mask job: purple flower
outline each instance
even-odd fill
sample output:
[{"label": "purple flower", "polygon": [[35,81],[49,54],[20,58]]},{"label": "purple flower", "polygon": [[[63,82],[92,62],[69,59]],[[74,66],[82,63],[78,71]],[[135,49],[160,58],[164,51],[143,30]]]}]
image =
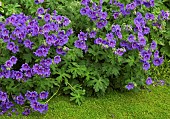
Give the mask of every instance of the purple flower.
[{"label": "purple flower", "polygon": [[54,63],[57,64],[62,61],[61,60],[61,59],[59,55],[58,55],[54,57]]},{"label": "purple flower", "polygon": [[82,5],[87,6],[88,6],[88,5],[90,1],[91,0],[82,0],[81,3]]},{"label": "purple flower", "polygon": [[143,33],[145,34],[149,34],[150,32],[150,28],[148,27],[144,27]]},{"label": "purple flower", "polygon": [[12,50],[14,49],[15,45],[15,43],[13,42],[8,42],[7,47],[7,49]]},{"label": "purple flower", "polygon": [[62,48],[63,47],[59,47],[56,49],[56,53],[59,54],[65,55],[65,53]]},{"label": "purple flower", "polygon": [[47,66],[45,67],[44,68],[44,75],[45,77],[49,77],[51,73],[50,69],[51,68]]},{"label": "purple flower", "polygon": [[62,38],[65,36],[65,31],[64,30],[60,30],[59,32],[58,30],[58,35],[61,39]]},{"label": "purple flower", "polygon": [[43,66],[39,66],[36,73],[39,75],[44,75],[44,70]]},{"label": "purple flower", "polygon": [[158,66],[162,64],[163,62],[163,58],[156,57],[155,59],[154,57],[153,64],[156,66]]},{"label": "purple flower", "polygon": [[79,40],[83,40],[83,41],[87,40],[87,33],[82,32],[81,31],[78,35]]},{"label": "purple flower", "polygon": [[49,45],[51,45],[55,42],[52,36],[47,36],[46,39],[46,43]]},{"label": "purple flower", "polygon": [[47,58],[45,61],[46,66],[50,66],[52,63],[52,59],[51,58]]},{"label": "purple flower", "polygon": [[118,12],[117,12],[113,13],[114,20],[115,19],[117,19],[118,18],[120,13]]},{"label": "purple flower", "polygon": [[3,78],[3,72],[0,72],[0,78]]},{"label": "purple flower", "polygon": [[26,71],[30,70],[30,66],[26,63],[24,65],[23,63],[20,70],[22,71]]},{"label": "purple flower", "polygon": [[2,32],[2,36],[8,36],[9,32],[9,29],[8,31],[5,27],[3,30],[2,28],[1,34]]},{"label": "purple flower", "polygon": [[151,54],[147,53],[143,55],[143,61],[147,61],[150,60]]},{"label": "purple flower", "polygon": [[122,56],[126,51],[126,49],[124,48],[119,48],[115,51],[115,55],[116,54],[120,56]]},{"label": "purple flower", "polygon": [[81,48],[79,49],[85,50],[87,46],[86,47],[85,41],[81,40],[77,40],[74,42],[74,46],[77,48]]},{"label": "purple flower", "polygon": [[154,0],[150,0],[150,2],[149,2],[151,7],[154,7],[155,5],[155,4]]},{"label": "purple flower", "polygon": [[143,0],[143,5],[144,5],[148,8],[152,7],[151,6],[150,2],[149,2],[145,0],[144,2]]},{"label": "purple flower", "polygon": [[34,52],[36,56],[40,57],[43,56],[43,52],[42,49],[37,49],[36,52]]},{"label": "purple flower", "polygon": [[7,70],[5,66],[4,65],[0,65],[1,66],[1,70],[4,71],[6,71]]},{"label": "purple flower", "polygon": [[37,108],[37,112],[38,110],[41,114],[42,113],[46,111],[47,111],[48,107],[48,105],[46,104],[42,104],[38,103]]},{"label": "purple flower", "polygon": [[91,38],[95,38],[96,36],[96,31],[91,31],[89,34],[90,39]]},{"label": "purple flower", "polygon": [[113,33],[107,33],[106,36],[108,40],[113,40],[114,37]]},{"label": "purple flower", "polygon": [[122,35],[121,32],[116,32],[117,37],[120,39],[122,39]]},{"label": "purple flower", "polygon": [[148,70],[150,67],[150,66],[149,62],[144,62],[143,64],[143,68],[144,70]]},{"label": "purple flower", "polygon": [[63,24],[64,26],[68,26],[69,25],[71,21],[66,17],[62,17],[65,18],[63,20]]},{"label": "purple flower", "polygon": [[108,41],[104,40],[102,41],[102,45],[104,45],[104,46],[109,44]]},{"label": "purple flower", "polygon": [[0,100],[2,101],[6,101],[8,97],[7,94],[7,93],[0,91]]},{"label": "purple flower", "polygon": [[41,56],[46,57],[48,55],[49,47],[47,45],[47,47],[43,45],[39,47],[36,51],[37,52],[34,52],[35,55],[39,57],[43,57]]},{"label": "purple flower", "polygon": [[48,97],[48,92],[44,91],[42,91],[39,95],[40,99],[47,99]]},{"label": "purple flower", "polygon": [[149,20],[154,20],[155,19],[154,15],[150,13],[146,13],[145,16],[146,19]]},{"label": "purple flower", "polygon": [[31,112],[30,109],[26,108],[25,107],[24,112],[21,113],[25,116],[28,116],[30,113]]},{"label": "purple flower", "polygon": [[101,19],[106,19],[107,17],[107,12],[101,12],[100,11],[99,16]]},{"label": "purple flower", "polygon": [[50,24],[51,28],[50,26],[51,29],[49,30],[54,31],[54,30],[58,31],[58,26],[59,28],[58,24],[57,24],[53,22],[51,22]]},{"label": "purple flower", "polygon": [[51,18],[50,14],[46,13],[44,16],[44,21],[48,22],[49,20],[50,22],[50,16]]},{"label": "purple flower", "polygon": [[16,40],[16,38],[15,34],[11,33],[13,34],[10,34],[10,38],[13,40]]},{"label": "purple flower", "polygon": [[30,101],[37,101],[38,97],[38,93],[35,91],[29,92],[31,91],[27,91],[27,94],[26,92],[25,97]]},{"label": "purple flower", "polygon": [[37,14],[43,14],[44,12],[44,8],[41,7],[37,9]]},{"label": "purple flower", "polygon": [[10,42],[10,37],[8,36],[3,36],[2,38],[4,42]]},{"label": "purple flower", "polygon": [[46,66],[46,61],[47,60],[43,59],[40,61],[40,65],[44,66],[42,67]]},{"label": "purple flower", "polygon": [[52,26],[48,23],[43,26],[43,30],[46,34],[47,33],[50,31],[51,27]]},{"label": "purple flower", "polygon": [[145,46],[146,44],[146,39],[144,37],[140,37],[142,38],[139,38],[139,45]]},{"label": "purple flower", "polygon": [[130,90],[134,88],[134,84],[133,83],[129,83],[126,85],[126,89]]},{"label": "purple flower", "polygon": [[26,39],[23,43],[26,48],[32,49],[33,42],[29,41],[31,40]]},{"label": "purple flower", "polygon": [[112,26],[112,30],[113,34],[115,32],[120,32],[121,30],[121,29],[120,25],[114,25]]},{"label": "purple flower", "polygon": [[85,8],[81,8],[80,12],[82,16],[83,15],[87,15],[87,10]]},{"label": "purple flower", "polygon": [[128,42],[124,40],[123,40],[120,42],[120,46],[123,47],[127,47],[128,46]]},{"label": "purple flower", "polygon": [[9,70],[5,71],[4,72],[4,77],[8,79],[8,77],[9,79],[11,75],[11,71]]},{"label": "purple flower", "polygon": [[137,3],[134,2],[130,3],[130,9],[133,10],[135,9],[137,5],[135,4]]},{"label": "purple flower", "polygon": [[22,79],[23,77],[23,73],[19,71],[16,71],[15,75],[16,79]]},{"label": "purple flower", "polygon": [[133,34],[130,34],[128,38],[129,43],[130,42],[134,42],[135,40],[135,36],[134,38]]},{"label": "purple flower", "polygon": [[16,71],[12,70],[11,69],[11,73],[10,78],[15,79],[15,75]]},{"label": "purple flower", "polygon": [[94,19],[92,18],[96,18],[96,12],[92,10],[89,10],[87,14],[89,18]]},{"label": "purple flower", "polygon": [[34,0],[35,4],[43,3],[45,1],[43,0]]},{"label": "purple flower", "polygon": [[11,64],[16,64],[18,59],[14,56],[13,55],[10,59],[10,61],[13,63]]},{"label": "purple flower", "polygon": [[148,77],[146,81],[147,86],[148,85],[151,85],[153,82],[151,77]]},{"label": "purple flower", "polygon": [[17,46],[15,46],[12,50],[12,51],[15,55],[18,51],[19,53],[19,47]]},{"label": "purple flower", "polygon": [[154,53],[154,58],[155,58],[159,57],[159,51],[157,49]]},{"label": "purple flower", "polygon": [[31,94],[31,92],[29,91],[27,91],[25,95],[25,96],[29,101]]},{"label": "purple flower", "polygon": [[98,23],[97,21],[97,25],[96,23],[97,28],[102,29],[104,27],[104,23],[100,21]]},{"label": "purple flower", "polygon": [[1,30],[5,28],[5,24],[2,22],[0,22],[0,28]]},{"label": "purple flower", "polygon": [[170,14],[169,12],[165,12],[164,10],[161,10],[161,15],[164,20],[167,20],[169,18]]},{"label": "purple flower", "polygon": [[32,70],[26,70],[28,71],[24,71],[26,72],[24,73],[26,77],[31,78],[33,74],[32,75]]},{"label": "purple flower", "polygon": [[9,60],[8,59],[5,63],[5,65],[7,68],[11,68],[13,65],[13,63]]},{"label": "purple flower", "polygon": [[98,38],[96,39],[95,39],[94,43],[97,44],[101,44],[103,40],[102,38]]},{"label": "purple flower", "polygon": [[114,48],[116,45],[116,40],[111,40],[107,41],[109,42],[109,47]]},{"label": "purple flower", "polygon": [[73,32],[73,29],[68,29],[66,33],[67,36],[71,36],[69,35],[73,34],[74,30]]},{"label": "purple flower", "polygon": [[24,97],[20,94],[20,95],[15,97],[14,99],[17,104],[22,105],[23,105],[25,101]]},{"label": "purple flower", "polygon": [[140,5],[143,4],[143,0],[134,0],[136,4],[136,5]]},{"label": "purple flower", "polygon": [[55,18],[55,19],[57,23],[61,23],[61,22],[63,19],[64,18],[60,15],[57,15]]},{"label": "purple flower", "polygon": [[152,41],[151,46],[150,46],[152,50],[155,50],[157,46],[156,42],[154,41]]},{"label": "purple flower", "polygon": [[37,111],[39,102],[35,101],[31,101],[30,104],[31,108],[35,110],[36,111]]},{"label": "purple flower", "polygon": [[160,23],[156,22],[157,23],[153,23],[152,25],[158,27],[156,28],[162,29],[162,25]]},{"label": "purple flower", "polygon": [[20,27],[16,27],[14,31],[13,31],[16,36],[20,36],[18,35],[21,34],[22,29]]}]

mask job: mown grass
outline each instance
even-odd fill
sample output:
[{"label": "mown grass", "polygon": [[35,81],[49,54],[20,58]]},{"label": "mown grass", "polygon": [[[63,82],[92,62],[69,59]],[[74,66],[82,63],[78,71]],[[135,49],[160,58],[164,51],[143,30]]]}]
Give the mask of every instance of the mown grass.
[{"label": "mown grass", "polygon": [[45,115],[41,115],[38,113],[33,113],[27,117],[22,116],[21,114],[17,116],[13,115],[11,116],[13,117],[4,116],[0,117],[2,119],[6,119],[10,118],[17,119],[113,119],[111,118],[118,119],[169,119],[170,117],[170,87],[163,86],[159,86],[157,87],[151,87],[152,91],[150,92],[149,92],[145,90],[141,92],[137,93],[131,92],[122,93],[116,92],[109,94],[103,97],[97,98],[87,98],[85,102],[80,106],[74,104],[69,102],[69,98],[61,96],[57,97],[56,97],[49,102],[49,110]]}]

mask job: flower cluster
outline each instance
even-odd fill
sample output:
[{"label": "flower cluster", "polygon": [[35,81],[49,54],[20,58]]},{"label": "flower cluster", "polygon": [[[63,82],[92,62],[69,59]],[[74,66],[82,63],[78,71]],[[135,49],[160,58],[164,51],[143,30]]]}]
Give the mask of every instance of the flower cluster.
[{"label": "flower cluster", "polygon": [[87,33],[81,32],[78,34],[78,38],[80,38],[74,42],[75,47],[82,49],[82,50],[86,50],[87,48],[86,42],[88,35]]},{"label": "flower cluster", "polygon": [[[0,22],[0,39],[2,39],[4,50],[8,50],[9,54],[1,54],[6,58],[8,58],[7,61],[1,61],[0,68],[0,79],[9,79],[15,82],[14,86],[17,81],[25,83],[29,79],[36,77],[46,78],[51,76],[55,77],[60,75],[60,73],[65,73],[64,71],[58,72],[53,65],[59,64],[70,49],[66,46],[73,32],[72,28],[68,28],[71,22],[68,17],[59,15],[55,10],[50,14],[50,8],[46,9],[42,7],[37,9],[35,18],[26,15],[22,13],[20,14],[14,14],[7,18],[6,18],[4,22]],[[159,53],[156,40],[150,41],[153,39],[147,37],[151,32],[152,29],[148,26],[152,25],[160,29],[162,28],[161,23],[162,21],[169,20],[170,13],[166,11],[162,10],[158,17],[154,14],[149,12],[145,13],[139,12],[138,9],[142,8],[142,5],[147,8],[154,7],[155,3],[154,0],[134,0],[126,5],[116,0],[110,0],[110,5],[119,8],[110,15],[114,18],[108,17],[111,13],[106,13],[107,9],[103,10],[104,7],[103,0],[100,0],[98,5],[90,0],[82,0],[83,8],[80,9],[80,14],[89,18],[90,18],[91,22],[95,23],[95,27],[90,27],[90,32],[82,31],[79,28],[78,39],[74,42],[74,46],[85,51],[85,52],[94,47],[88,47],[88,44],[101,46],[106,51],[112,51],[118,58],[113,57],[116,61],[123,56],[127,57],[129,59],[123,62],[118,61],[121,65],[119,66],[124,66],[133,60],[130,60],[129,54],[134,53],[140,59],[135,61],[134,65],[140,66],[139,69],[143,73],[150,69],[151,65],[158,66],[162,64],[164,60]],[[0,91],[0,114],[4,114],[10,109],[14,107],[14,104],[23,105],[29,103],[30,108],[26,108],[22,114],[27,116],[32,111],[37,111],[44,114],[48,109],[47,103],[49,100],[42,104],[39,100],[44,100],[48,98],[49,92],[43,91],[39,94],[35,91],[27,91],[25,95],[21,94],[13,95],[14,94],[8,95],[6,92]],[[108,84],[110,76],[113,77],[111,68],[111,73],[102,77],[108,79],[100,82],[100,89],[104,89]],[[136,17],[129,22],[123,21],[127,23],[120,24],[115,22],[119,17]],[[125,87],[128,90],[134,89],[138,85],[133,81],[129,81]],[[155,82],[150,76],[144,81],[148,86]],[[73,74],[72,70],[68,75],[64,75],[60,77],[62,79],[68,77]],[[35,4],[40,4],[44,2],[44,0],[34,0]],[[102,64],[102,68],[101,72],[107,72],[107,68]],[[114,75],[118,74],[122,67],[115,70]],[[66,65],[70,67],[67,61],[60,66]],[[99,77],[101,74],[94,74],[94,77]],[[56,73],[51,73],[51,69],[56,70]],[[10,100],[11,95],[14,101],[13,103]],[[165,82],[161,80],[160,84],[163,85]],[[53,85],[53,79],[49,84]],[[99,86],[94,85],[94,89]],[[11,111],[14,112],[15,108]],[[97,81],[93,84],[97,84]],[[104,81],[106,85],[103,85]],[[10,117],[11,113],[8,114]],[[100,33],[101,30],[102,36]]]},{"label": "flower cluster", "polygon": [[[11,52],[15,54],[19,52],[20,50],[18,49],[23,48],[23,47],[32,51],[35,56],[41,58],[41,60],[40,64],[36,63],[31,67],[26,63],[22,64],[21,69],[18,71],[13,70],[13,65],[15,65],[19,59],[18,60],[16,56],[13,56],[2,65],[2,71],[0,71],[0,77],[3,78],[10,78],[18,80],[22,79],[24,81],[34,76],[35,75],[39,75],[45,77],[49,77],[51,72],[50,71],[50,65],[53,63],[58,64],[61,60],[60,56],[58,55],[65,55],[67,50],[64,50],[63,46],[68,42],[69,38],[70,35],[74,33],[72,29],[68,29],[67,31],[61,29],[64,27],[69,25],[70,24],[70,20],[66,17],[65,16],[57,15],[56,11],[53,12],[53,14],[49,14],[44,8],[40,7],[37,11],[38,19],[36,18],[34,19],[30,17],[23,14],[15,14],[7,18],[5,22],[1,22],[0,25],[0,36],[6,44],[7,49],[11,51]],[[39,39],[42,40],[42,44],[34,51],[33,47],[37,47],[37,43],[36,42],[32,37],[36,37],[40,35],[45,39]],[[52,48],[56,48],[56,56],[54,56],[54,59],[48,58],[49,50]],[[42,21],[43,19],[46,23],[42,26],[39,25],[39,21]],[[5,26],[11,26],[14,30],[12,31],[8,30]]]},{"label": "flower cluster", "polygon": [[[27,94],[26,92],[25,97],[21,94],[17,95],[19,96],[13,95],[12,96],[14,101],[14,102],[13,102],[9,101],[9,97],[6,92],[0,91],[0,115],[4,114],[13,107],[12,112],[16,112],[17,115],[19,113],[17,112],[16,111],[14,107],[14,103],[15,102],[17,104],[21,105],[25,104],[27,100],[30,101],[30,105],[33,110],[36,111],[40,111],[38,112],[43,113],[47,111],[48,109],[48,104],[42,104],[37,101],[38,99],[38,98],[42,100],[47,99],[48,97],[48,92],[44,91],[43,91],[39,94],[35,91],[29,92],[31,91],[27,91]],[[31,110],[28,108],[26,108],[23,113],[23,115],[27,115],[26,116],[30,114]],[[11,115],[11,113],[8,114]]]},{"label": "flower cluster", "polygon": [[[107,16],[107,12],[103,12],[102,9],[102,3],[101,1],[100,5],[98,5],[94,2],[92,2],[89,0],[82,0],[81,4],[85,6],[85,7],[80,10],[80,12],[83,16],[84,15],[88,16],[91,20],[96,22],[96,24],[97,28],[101,29],[105,27],[107,25],[108,21],[106,19],[108,15]],[[92,4],[92,7],[90,7],[90,4]]]},{"label": "flower cluster", "polygon": [[30,101],[30,104],[31,108],[35,111],[39,111],[37,112],[43,113],[47,111],[48,109],[48,105],[46,104],[42,104],[38,102],[38,98],[43,99],[47,99],[48,95],[48,92],[43,91],[39,94],[35,91],[30,92],[32,91],[27,91],[27,93],[25,95],[26,99]]},{"label": "flower cluster", "polygon": [[[113,24],[110,32],[106,34],[106,38],[104,39],[100,37],[95,39],[94,42],[95,44],[100,45],[104,48],[112,48],[113,52],[117,55],[121,56],[126,52],[129,50],[138,50],[140,55],[140,60],[143,64],[143,69],[147,71],[150,67],[150,63],[153,63],[153,65],[158,66],[162,64],[163,62],[163,57],[159,57],[159,52],[157,49],[157,44],[155,40],[151,42],[149,48],[148,46],[148,42],[147,35],[150,34],[150,27],[148,26],[148,22],[159,28],[161,28],[160,20],[169,20],[170,13],[163,10],[161,12],[158,16],[159,17],[154,16],[154,14],[147,12],[143,17],[143,14],[139,12],[131,12],[137,9],[143,5],[147,8],[153,7],[156,5],[155,4],[154,0],[135,0],[130,3],[126,5],[116,0],[112,1],[112,0],[109,3],[116,6],[120,9],[117,11],[113,11],[113,18],[116,19],[120,16],[124,16],[125,17],[130,14],[135,13],[136,17],[133,19],[134,24],[128,25],[126,25],[126,32],[130,33],[127,39],[123,40],[122,32],[122,27],[124,27],[123,25],[121,26],[118,24]],[[101,29],[105,27],[106,26],[108,21],[106,20],[107,16],[108,13],[102,11],[102,0],[100,0],[99,6],[95,3],[91,3],[91,1],[89,0],[82,0],[81,4],[85,6],[80,11],[81,15],[85,15],[89,17],[90,19],[96,23],[97,28]],[[84,44],[87,39],[87,34],[81,32],[79,35],[79,40],[75,41],[75,45],[77,48],[86,49],[88,45]],[[126,86],[127,90],[133,89],[134,85],[135,84],[131,83]],[[95,31],[95,37],[89,37],[91,38],[95,38],[97,33]],[[122,47],[119,48],[115,48],[119,45],[118,44]],[[80,38],[81,35],[82,38]]]},{"label": "flower cluster", "polygon": [[[0,64],[0,79],[12,79],[18,81],[26,81],[36,76],[44,77],[48,77],[51,75],[51,71],[50,66],[61,62],[61,55],[65,55],[69,49],[64,45],[69,41],[69,36],[73,34],[73,30],[63,28],[69,25],[71,21],[67,17],[59,15],[55,11],[51,14],[44,8],[41,7],[37,9],[37,17],[33,18],[29,16],[24,15],[23,13],[19,14],[14,14],[7,18],[4,22],[0,22],[0,39],[2,39],[7,48],[10,52],[9,55],[12,55],[8,60],[3,63],[5,64]],[[31,92],[29,91],[25,94],[25,98],[21,93],[17,96],[12,96],[16,104],[23,105],[28,101],[30,102],[30,105],[33,110],[42,113],[46,112],[48,108],[48,104],[41,104],[37,99],[43,99],[41,100],[47,99],[49,93],[44,91],[39,94],[35,91]],[[8,98],[7,93],[0,91],[0,102],[1,100],[0,106],[1,114],[3,114],[12,107],[14,106],[14,103],[10,102]],[[19,55],[23,53],[23,48],[29,54],[31,54],[38,59],[35,63],[30,63],[25,61],[23,57]],[[23,113],[23,115],[29,115],[31,110],[26,108]],[[57,50],[52,57],[49,52],[51,50]],[[34,2],[38,4],[43,2],[43,0],[38,0]],[[11,115],[11,113],[8,114]]]}]

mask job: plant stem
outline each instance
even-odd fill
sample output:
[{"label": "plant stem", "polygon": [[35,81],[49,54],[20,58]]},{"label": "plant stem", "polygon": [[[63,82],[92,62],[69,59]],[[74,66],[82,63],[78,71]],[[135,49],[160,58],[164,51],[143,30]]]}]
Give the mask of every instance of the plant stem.
[{"label": "plant stem", "polygon": [[72,88],[75,92],[75,87],[74,89],[70,83],[66,83]]},{"label": "plant stem", "polygon": [[49,102],[58,92],[60,88],[60,85],[59,87],[56,91],[45,103],[45,104]]}]

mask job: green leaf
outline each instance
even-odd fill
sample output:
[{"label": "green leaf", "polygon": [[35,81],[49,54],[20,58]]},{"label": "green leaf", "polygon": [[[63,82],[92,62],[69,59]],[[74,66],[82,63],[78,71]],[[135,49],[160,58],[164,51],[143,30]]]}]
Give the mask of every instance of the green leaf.
[{"label": "green leaf", "polygon": [[23,59],[25,59],[26,63],[28,63],[32,61],[32,54],[30,53],[26,54],[23,54]]},{"label": "green leaf", "polygon": [[78,89],[69,94],[71,95],[70,100],[70,101],[74,101],[79,105],[81,105],[82,101],[84,100],[85,90],[82,90]]},{"label": "green leaf", "polygon": [[90,80],[88,83],[89,86],[93,86],[93,89],[96,91],[94,92],[99,92],[101,90],[103,92],[105,92],[106,89],[109,84],[109,80],[106,78],[100,78],[102,77],[98,78],[100,79],[94,78],[94,80]]}]

